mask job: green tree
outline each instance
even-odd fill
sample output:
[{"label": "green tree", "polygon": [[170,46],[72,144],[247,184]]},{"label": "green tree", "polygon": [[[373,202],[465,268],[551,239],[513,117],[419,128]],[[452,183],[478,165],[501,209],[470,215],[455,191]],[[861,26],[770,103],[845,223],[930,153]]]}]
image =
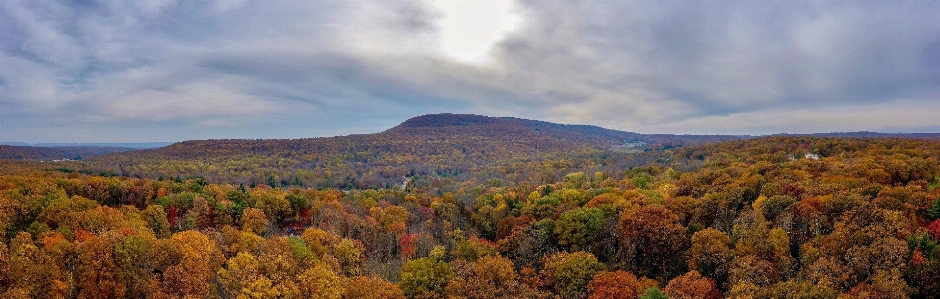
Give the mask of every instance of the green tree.
[{"label": "green tree", "polygon": [[669,296],[662,292],[659,288],[655,287],[654,287],[646,289],[646,290],[643,294],[638,297],[640,299],[669,299]]},{"label": "green tree", "polygon": [[406,296],[413,297],[427,293],[433,293],[442,294],[443,290],[447,283],[454,275],[448,263],[432,258],[426,257],[408,261],[402,268],[400,287]]},{"label": "green tree", "polygon": [[554,231],[558,236],[560,244],[571,246],[573,250],[583,250],[588,249],[595,239],[597,233],[605,222],[605,214],[601,209],[595,208],[578,208],[563,213],[556,222]]},{"label": "green tree", "polygon": [[157,205],[150,205],[140,213],[142,219],[146,222],[148,226],[154,233],[157,237],[168,237],[170,233],[170,227],[166,213],[163,208],[163,206]]},{"label": "green tree", "polygon": [[113,255],[117,269],[117,277],[120,284],[119,288],[125,288],[127,296],[134,297],[142,297],[145,293],[147,284],[151,281],[142,260],[149,246],[147,240],[139,236],[134,235],[126,237],[115,244]]},{"label": "green tree", "polygon": [[579,298],[585,295],[587,286],[596,274],[606,270],[606,266],[599,262],[594,255],[581,251],[572,253],[562,252],[547,257],[543,263],[543,275],[548,284],[553,286],[554,290],[560,295],[565,298]]}]

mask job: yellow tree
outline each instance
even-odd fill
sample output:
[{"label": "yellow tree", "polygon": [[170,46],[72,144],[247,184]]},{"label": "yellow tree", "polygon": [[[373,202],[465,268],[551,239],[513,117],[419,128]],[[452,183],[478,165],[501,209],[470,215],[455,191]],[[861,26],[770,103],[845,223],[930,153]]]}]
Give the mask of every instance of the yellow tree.
[{"label": "yellow tree", "polygon": [[163,289],[165,293],[202,297],[207,297],[211,289],[212,281],[216,273],[216,269],[225,261],[221,252],[217,247],[216,243],[200,232],[190,230],[174,234],[170,239],[171,243],[178,251],[180,255],[180,260],[178,264],[168,267],[164,275]]},{"label": "yellow tree", "polygon": [[[79,243],[77,248],[78,252],[78,264],[76,268],[78,285],[78,296],[85,298],[100,298],[123,297],[125,288],[118,288],[118,284],[115,277],[116,271],[116,267],[112,253],[113,251],[113,243],[105,238],[95,237],[83,242]],[[120,289],[120,293],[114,292]]]},{"label": "yellow tree", "polygon": [[250,232],[257,234],[262,235],[268,230],[269,224],[265,212],[260,209],[252,208],[246,208],[243,212],[240,221],[242,226],[242,230]]},{"label": "yellow tree", "polygon": [[301,236],[301,238],[305,243],[317,257],[321,257],[325,254],[328,253],[330,248],[335,244],[339,242],[339,238],[319,228],[312,227],[305,230]]},{"label": "yellow tree", "polygon": [[352,299],[405,299],[404,294],[398,285],[393,284],[379,277],[358,276],[347,284],[343,298]]},{"label": "yellow tree", "polygon": [[41,273],[41,262],[42,258],[40,249],[33,244],[31,235],[26,232],[19,232],[14,239],[10,240],[9,254],[8,275],[6,279],[10,282],[9,287],[16,288],[28,294],[39,284],[39,278],[35,273]]},{"label": "yellow tree", "polygon": [[323,299],[341,299],[345,291],[342,284],[340,276],[335,273],[324,263],[317,263],[302,273],[297,278],[297,284],[302,295],[308,298]]},{"label": "yellow tree", "polygon": [[239,252],[237,256],[227,261],[224,268],[218,270],[218,278],[221,284],[222,290],[226,297],[241,296],[250,295],[248,294],[243,294],[243,290],[250,292],[253,284],[257,292],[257,287],[266,284],[263,282],[255,284],[256,280],[262,279],[267,280],[267,285],[270,285],[271,281],[261,277],[257,258],[249,253],[243,252]]},{"label": "yellow tree", "polygon": [[333,247],[333,256],[337,259],[345,274],[350,275],[358,275],[360,271],[360,264],[362,256],[362,252],[364,249],[361,242],[355,241],[351,239],[345,238]]},{"label": "yellow tree", "polygon": [[692,238],[691,246],[687,253],[688,257],[688,265],[689,269],[696,270],[705,275],[711,277],[721,280],[727,274],[727,264],[733,256],[733,251],[728,247],[731,243],[730,237],[726,234],[713,228],[709,228],[696,232]]},{"label": "yellow tree", "polygon": [[299,264],[293,253],[293,250],[287,237],[275,236],[265,240],[262,250],[263,253],[258,258],[261,271],[266,278],[271,280],[272,284],[277,288],[286,296],[298,292],[297,287],[294,280],[301,271]]},{"label": "yellow tree", "polygon": [[512,261],[500,256],[485,256],[473,261],[458,260],[451,263],[456,276],[448,282],[444,292],[448,298],[463,298],[472,299],[495,298],[534,298],[541,294],[538,291],[518,282]]}]

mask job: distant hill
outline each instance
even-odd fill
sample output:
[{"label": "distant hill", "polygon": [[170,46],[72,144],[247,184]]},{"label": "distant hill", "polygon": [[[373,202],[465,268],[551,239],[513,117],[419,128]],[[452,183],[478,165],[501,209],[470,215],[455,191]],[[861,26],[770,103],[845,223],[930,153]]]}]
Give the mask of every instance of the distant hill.
[{"label": "distant hill", "polygon": [[864,131],[859,131],[857,132],[838,132],[824,133],[802,134],[775,134],[770,136],[783,136],[798,137],[802,136],[821,137],[836,137],[859,138],[900,138],[911,139],[934,140],[940,140],[940,133],[883,133]]},{"label": "distant hill", "polygon": [[[419,176],[444,177],[462,176],[475,171],[474,177],[498,177],[499,167],[528,167],[536,169],[541,160],[568,161],[556,168],[557,172],[585,163],[597,170],[623,168],[644,165],[657,158],[652,155],[640,156],[636,154],[689,145],[696,145],[754,138],[754,136],[646,134],[613,130],[587,125],[570,125],[507,117],[493,117],[465,114],[431,114],[411,118],[396,126],[380,133],[306,139],[210,140],[190,140],[159,148],[106,154],[85,159],[86,170],[94,172],[109,172],[130,176],[174,178],[203,177],[215,182],[353,188],[375,187],[401,183],[402,177]],[[889,134],[860,133],[828,133],[860,135],[875,134],[880,137],[895,137]],[[917,135],[922,138],[933,138],[928,135]],[[806,136],[827,137],[823,134]]]},{"label": "distant hill", "polygon": [[20,146],[30,146],[30,144],[29,143],[21,142],[0,142],[0,145]]},{"label": "distant hill", "polygon": [[5,145],[0,145],[0,159],[41,161],[62,160],[79,160],[108,153],[123,152],[135,150],[131,148],[113,147],[83,146],[47,147],[19,146]]},{"label": "distant hill", "polygon": [[65,160],[80,160],[108,153],[125,152],[135,150],[157,148],[173,144],[169,142],[127,143],[39,143],[31,145],[23,142],[4,142],[0,144],[0,159],[40,161]]},{"label": "distant hill", "polygon": [[149,149],[162,147],[173,144],[173,142],[142,142],[140,143],[41,143],[33,144],[34,147],[94,147],[117,148],[140,149]]},{"label": "distant hill", "polygon": [[[379,133],[319,138],[297,139],[256,139],[196,140],[186,141],[155,149],[107,156],[107,160],[122,156],[145,156],[171,159],[214,158],[252,154],[304,159],[307,155],[336,154],[353,154],[368,152],[375,157],[392,155],[435,156],[454,154],[447,157],[448,162],[458,155],[478,154],[485,160],[518,155],[556,153],[586,150],[605,150],[630,142],[640,141],[651,147],[664,146],[673,147],[688,144],[707,143],[741,139],[750,136],[641,134],[607,129],[586,125],[566,125],[526,119],[460,114],[432,114],[412,118],[395,127]],[[417,161],[428,161],[423,158]]]},{"label": "distant hill", "polygon": [[163,147],[174,143],[172,142],[148,142],[126,143],[40,143],[32,144],[24,142],[0,142],[0,145],[35,147],[94,147],[113,148],[136,149],[149,149]]},{"label": "distant hill", "polygon": [[566,125],[526,119],[460,114],[431,114],[408,119],[399,125],[379,133],[320,138],[248,140],[196,140],[180,142],[161,148],[109,154],[87,159],[91,172],[107,171],[131,176],[176,177],[202,176],[217,181],[256,183],[274,180],[292,184],[299,183],[342,187],[352,183],[357,187],[382,185],[401,180],[403,176],[421,175],[454,176],[474,171],[490,171],[485,167],[538,160],[551,156],[572,157],[609,152],[634,153],[664,148],[741,139],[749,136],[638,134],[585,125]]},{"label": "distant hill", "polygon": [[652,144],[659,144],[668,143],[676,145],[694,143],[707,143],[746,138],[751,136],[715,135],[683,135],[661,134],[644,134],[607,129],[590,125],[577,125],[559,124],[541,121],[507,117],[494,117],[466,114],[431,114],[412,118],[399,125],[379,134],[426,135],[440,135],[440,134],[485,136],[493,138],[501,138],[508,137],[515,140],[524,139],[534,140],[547,139],[562,140],[583,145],[588,144],[599,149],[603,149],[629,141],[642,141]]}]

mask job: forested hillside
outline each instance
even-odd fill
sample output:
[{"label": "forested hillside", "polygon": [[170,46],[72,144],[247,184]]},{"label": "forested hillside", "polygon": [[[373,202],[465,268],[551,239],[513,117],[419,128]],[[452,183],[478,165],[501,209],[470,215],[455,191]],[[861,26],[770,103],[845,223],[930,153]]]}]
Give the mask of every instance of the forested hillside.
[{"label": "forested hillside", "polygon": [[[761,138],[685,146],[636,154],[586,150],[587,155],[548,155],[541,159],[460,177],[414,177],[403,187],[346,190],[224,183],[211,178],[167,179],[88,175],[71,170],[84,167],[80,162],[44,163],[0,161],[0,297],[9,298],[666,298],[936,298],[940,291],[940,236],[939,143],[924,140],[790,137]],[[187,149],[198,143],[183,143],[151,153],[178,153],[181,161],[193,161]],[[630,155],[647,157],[642,166],[616,168]],[[440,165],[448,165],[447,153],[419,152],[413,160],[438,156]],[[501,149],[487,149],[487,153],[512,153],[513,144]],[[265,142],[251,143],[261,153]],[[212,157],[217,147],[202,147]],[[205,158],[205,165],[216,165],[214,158]],[[389,149],[408,146],[393,143]]]},{"label": "forested hillside", "polygon": [[[738,136],[702,135],[649,135],[611,130],[593,126],[563,125],[531,120],[455,114],[437,114],[416,117],[381,133],[322,138],[282,140],[210,140],[188,141],[157,149],[105,155],[86,160],[82,170],[95,173],[106,172],[127,176],[146,178],[182,179],[201,177],[211,181],[237,184],[349,189],[382,188],[401,183],[404,177],[456,178],[460,180],[502,178],[502,174],[486,176],[499,168],[519,168],[533,161],[537,164],[548,157],[573,159],[581,157],[641,152],[690,144],[698,144],[743,138]],[[647,160],[618,165],[622,168],[644,165]],[[622,160],[634,160],[633,156],[627,155]]]}]

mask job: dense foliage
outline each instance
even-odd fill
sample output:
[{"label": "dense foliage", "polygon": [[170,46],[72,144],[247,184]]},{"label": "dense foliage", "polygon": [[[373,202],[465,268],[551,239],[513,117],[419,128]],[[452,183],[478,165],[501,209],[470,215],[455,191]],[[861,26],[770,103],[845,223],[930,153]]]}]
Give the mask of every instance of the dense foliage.
[{"label": "dense foliage", "polygon": [[838,298],[933,298],[940,294],[940,191],[938,187],[940,143],[905,139],[842,139],[799,137],[772,137],[674,148],[656,153],[645,166],[616,168],[609,153],[545,157],[519,168],[477,172],[465,177],[444,177],[435,172],[410,180],[406,187],[344,190],[261,184],[235,184],[213,178],[163,179],[95,175],[71,171],[85,164],[2,161],[0,168],[0,297],[7,298],[312,298]]}]

